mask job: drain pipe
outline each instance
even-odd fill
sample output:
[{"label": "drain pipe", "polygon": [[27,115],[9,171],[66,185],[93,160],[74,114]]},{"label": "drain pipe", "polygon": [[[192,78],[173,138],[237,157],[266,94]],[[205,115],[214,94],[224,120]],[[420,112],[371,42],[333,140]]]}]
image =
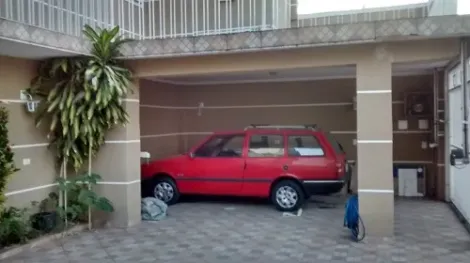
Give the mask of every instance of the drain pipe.
[{"label": "drain pipe", "polygon": [[439,73],[437,68],[435,68],[433,72],[433,105],[434,109],[433,116],[434,129],[433,136],[433,140],[432,145],[434,146],[438,146],[439,138],[438,139],[439,133],[438,135],[439,129],[440,120],[439,117],[439,100],[438,102],[439,96]]},{"label": "drain pipe", "polygon": [[467,76],[468,60],[467,62],[468,56],[468,43],[467,39],[462,39],[460,48],[461,62],[463,74],[462,79],[463,83],[462,83],[463,111],[463,135],[464,147],[463,145],[464,153],[464,159],[466,163],[468,163],[469,157],[469,153],[468,130],[468,98],[468,81]]}]

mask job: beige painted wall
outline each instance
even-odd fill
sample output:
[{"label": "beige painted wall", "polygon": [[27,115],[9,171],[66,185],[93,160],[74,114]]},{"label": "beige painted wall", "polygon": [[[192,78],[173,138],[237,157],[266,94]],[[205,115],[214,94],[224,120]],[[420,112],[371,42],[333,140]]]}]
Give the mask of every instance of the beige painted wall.
[{"label": "beige painted wall", "polygon": [[[332,105],[332,103],[350,103],[356,92],[356,79],[339,79],[297,82],[238,84],[198,86],[181,86],[145,80],[141,81],[141,94],[140,98],[141,108],[141,150],[150,152],[153,159],[186,152],[207,136],[207,132],[240,129],[251,123],[299,124],[316,123],[325,130],[334,132],[337,139],[345,147],[349,159],[356,160],[357,151],[352,140],[356,138],[356,113],[351,105]],[[405,119],[404,112],[404,92],[425,90],[432,93],[432,75],[395,77],[392,82],[393,88],[393,95],[394,143],[394,161],[433,163],[435,154],[432,149],[421,150],[421,142],[432,139],[431,122],[427,131],[418,131],[418,119],[409,119],[409,133],[399,133],[397,126],[397,120]],[[327,104],[320,106],[296,107],[244,108],[211,109],[207,108],[202,110],[202,115],[198,117],[197,105],[202,101],[206,107],[215,106],[236,106],[298,104]],[[428,174],[427,182],[421,181],[420,190],[424,191],[426,182],[429,194],[434,179],[435,165],[427,164]],[[184,107],[193,107],[193,109],[184,109]]]},{"label": "beige painted wall", "polygon": [[[44,146],[47,141],[44,130],[37,129],[34,124],[34,118],[26,110],[24,104],[16,102],[11,102],[7,104],[3,103],[0,105],[8,108],[10,115],[10,121],[8,126],[10,142],[15,154],[15,162],[20,171],[12,175],[10,181],[7,186],[7,205],[18,206],[29,206],[31,201],[36,200],[40,201],[52,190],[52,186],[41,189],[18,194],[8,195],[8,193],[50,184],[54,183],[56,176],[54,164],[53,153]],[[0,56],[0,100],[20,100],[19,94],[20,90],[28,87],[31,79],[33,78],[36,72],[36,62],[30,60],[26,60]],[[30,165],[23,165],[23,159],[30,159]]]},{"label": "beige painted wall", "polygon": [[[47,125],[36,128],[34,124],[34,117],[26,111],[24,103],[19,103],[20,90],[28,87],[31,79],[35,76],[37,63],[33,61],[0,56],[0,100],[11,101],[7,104],[0,104],[8,109],[10,113],[9,134],[11,144],[15,154],[15,162],[20,171],[14,174],[7,186],[7,206],[30,207],[32,201],[42,201],[51,191],[55,190],[53,185],[58,174],[55,167],[54,153],[47,148],[48,141],[46,137]],[[128,98],[124,105],[132,121],[125,127],[118,127],[110,132],[107,136],[107,141],[93,162],[93,171],[101,175],[105,184],[99,185],[95,188],[98,193],[110,199],[115,208],[115,212],[108,217],[110,225],[119,226],[128,226],[140,222],[140,204],[140,166],[139,155],[140,151],[139,106],[137,99],[139,95],[139,88],[136,84],[134,94]],[[30,165],[22,165],[25,158],[30,160]],[[96,216],[94,220],[100,221],[103,217]]]},{"label": "beige painted wall", "polygon": [[171,57],[155,59],[151,58],[131,61],[127,64],[132,67],[138,77],[184,76],[194,74],[211,74],[228,72],[232,73],[237,72],[278,70],[286,69],[354,65],[365,57],[369,57],[372,51],[375,56],[390,60],[394,63],[400,63],[448,59],[452,59],[459,54],[459,39],[440,39],[407,41],[379,44],[369,44],[338,46],[334,45],[314,48],[295,48],[284,50],[273,50],[239,53],[228,53],[215,55],[180,57]]}]

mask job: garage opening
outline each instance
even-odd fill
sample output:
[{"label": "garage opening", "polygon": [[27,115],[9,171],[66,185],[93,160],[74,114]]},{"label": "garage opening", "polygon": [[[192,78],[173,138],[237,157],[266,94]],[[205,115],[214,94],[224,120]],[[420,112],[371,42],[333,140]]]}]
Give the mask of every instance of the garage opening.
[{"label": "garage opening", "polygon": [[[315,124],[335,138],[346,151],[348,160],[351,164],[355,164],[357,155],[356,144],[356,69],[353,64],[337,67],[304,68],[248,72],[236,72],[220,74],[194,75],[143,79],[140,84],[140,99],[141,149],[149,154],[151,160],[186,153],[214,131],[240,130],[253,123],[285,125]],[[435,112],[444,110],[444,97],[443,92],[444,72],[435,70],[445,66],[449,61],[424,61],[413,63],[393,65],[392,93],[393,129],[394,191],[396,195],[412,197],[427,197],[440,200],[445,200],[445,184],[443,151],[433,139],[436,135],[443,140],[443,128],[435,124]],[[357,190],[357,177],[354,172],[352,184],[353,190]]]}]

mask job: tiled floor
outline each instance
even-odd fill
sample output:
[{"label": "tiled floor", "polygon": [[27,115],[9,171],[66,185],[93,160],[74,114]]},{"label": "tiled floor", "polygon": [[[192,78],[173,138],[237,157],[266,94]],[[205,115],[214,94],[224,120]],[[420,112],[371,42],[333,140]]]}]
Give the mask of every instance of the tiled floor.
[{"label": "tiled floor", "polygon": [[331,199],[326,203],[318,202],[310,202],[306,207],[301,217],[283,217],[268,204],[255,204],[251,202],[186,202],[170,207],[168,219],[157,223],[146,222],[128,229],[109,229],[86,233],[64,238],[5,261],[10,263],[25,262],[41,263],[70,262],[84,263],[89,262],[105,263],[112,262],[157,262],[161,263],[170,262],[178,263],[195,262],[215,263],[242,262],[313,262],[317,263],[354,262],[391,262],[468,263],[470,256],[470,237],[446,204],[419,200],[400,200],[396,202],[396,234],[394,238],[387,239],[367,238],[362,244],[349,241],[349,232],[342,227],[343,219],[343,204],[341,200]]}]

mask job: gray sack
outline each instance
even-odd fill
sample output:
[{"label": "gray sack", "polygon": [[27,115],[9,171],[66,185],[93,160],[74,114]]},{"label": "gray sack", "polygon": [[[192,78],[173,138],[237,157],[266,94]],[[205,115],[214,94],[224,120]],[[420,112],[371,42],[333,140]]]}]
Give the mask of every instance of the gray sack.
[{"label": "gray sack", "polygon": [[167,208],[168,208],[167,204],[160,200],[156,198],[150,197],[146,197],[148,198],[143,198],[141,202],[141,210],[142,220],[153,221],[157,221],[161,220],[165,218],[167,213]]}]

